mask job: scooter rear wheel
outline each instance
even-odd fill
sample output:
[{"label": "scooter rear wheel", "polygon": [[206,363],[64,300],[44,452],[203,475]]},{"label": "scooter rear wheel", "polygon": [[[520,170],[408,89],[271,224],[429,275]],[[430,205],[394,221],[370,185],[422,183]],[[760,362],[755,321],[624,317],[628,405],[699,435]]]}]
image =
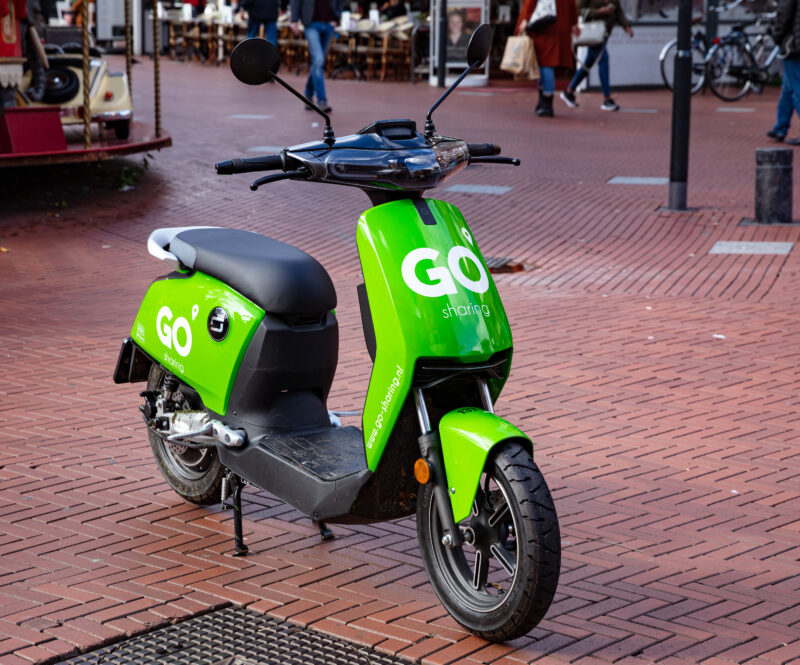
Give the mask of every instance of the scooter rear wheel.
[{"label": "scooter rear wheel", "polygon": [[[172,489],[187,501],[202,505],[211,505],[220,501],[221,484],[225,471],[215,450],[211,448],[196,449],[168,442],[156,432],[149,428],[148,432],[150,444],[160,472]],[[148,391],[161,391],[165,372],[163,367],[153,364],[149,373],[148,384]],[[185,409],[197,408],[201,405],[191,405],[184,395],[179,401],[180,408]]]},{"label": "scooter rear wheel", "polygon": [[424,564],[434,590],[449,613],[463,626],[480,637],[494,642],[510,640],[526,634],[542,620],[552,601],[557,587],[561,558],[559,526],[551,495],[542,475],[526,449],[516,442],[503,443],[487,462],[470,516],[459,524],[464,541],[461,547],[449,548],[442,544],[442,530],[431,484],[424,485],[418,498],[417,513],[418,540]]}]

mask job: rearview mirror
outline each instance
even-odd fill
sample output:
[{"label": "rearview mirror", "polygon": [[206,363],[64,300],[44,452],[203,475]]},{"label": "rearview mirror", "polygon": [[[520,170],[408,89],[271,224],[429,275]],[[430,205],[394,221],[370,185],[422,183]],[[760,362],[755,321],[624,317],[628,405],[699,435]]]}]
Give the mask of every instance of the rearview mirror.
[{"label": "rearview mirror", "polygon": [[489,57],[491,50],[493,35],[493,29],[487,24],[482,24],[473,31],[467,49],[467,63],[472,66],[481,64]]},{"label": "rearview mirror", "polygon": [[276,82],[305,103],[307,107],[321,115],[325,121],[325,128],[323,134],[323,139],[329,146],[334,144],[335,139],[329,115],[310,100],[276,75],[280,66],[280,55],[276,46],[264,39],[258,38],[251,38],[243,41],[237,45],[231,53],[230,66],[233,73],[238,80],[249,85],[259,85],[272,81]]},{"label": "rearview mirror", "polygon": [[271,80],[278,71],[280,66],[280,54],[276,46],[264,39],[258,38],[251,38],[243,41],[236,46],[231,54],[230,61],[230,68],[237,79],[248,85],[260,85]]},{"label": "rearview mirror", "polygon": [[484,62],[490,55],[494,30],[487,24],[481,24],[473,31],[467,47],[467,57],[468,67],[462,73],[429,110],[426,117],[425,135],[428,139],[435,135],[435,128],[432,118],[432,114],[438,107],[469,74],[476,67]]}]

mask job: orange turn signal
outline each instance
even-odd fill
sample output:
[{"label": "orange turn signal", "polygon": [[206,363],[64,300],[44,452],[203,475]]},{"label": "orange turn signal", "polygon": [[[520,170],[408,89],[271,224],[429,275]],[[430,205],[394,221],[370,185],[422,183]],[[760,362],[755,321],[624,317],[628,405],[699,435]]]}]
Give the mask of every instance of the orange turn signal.
[{"label": "orange turn signal", "polygon": [[418,458],[414,464],[414,473],[415,477],[420,484],[425,484],[429,482],[431,477],[431,472],[429,464],[422,458]]}]

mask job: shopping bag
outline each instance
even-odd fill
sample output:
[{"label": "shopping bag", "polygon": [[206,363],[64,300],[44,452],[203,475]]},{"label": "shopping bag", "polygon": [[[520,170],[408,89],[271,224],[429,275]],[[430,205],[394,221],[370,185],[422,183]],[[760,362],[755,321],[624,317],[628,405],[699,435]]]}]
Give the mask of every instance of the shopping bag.
[{"label": "shopping bag", "polygon": [[538,66],[532,39],[526,35],[512,36],[507,39],[500,67],[502,70],[514,74],[514,79],[526,79],[530,80],[538,78]]}]

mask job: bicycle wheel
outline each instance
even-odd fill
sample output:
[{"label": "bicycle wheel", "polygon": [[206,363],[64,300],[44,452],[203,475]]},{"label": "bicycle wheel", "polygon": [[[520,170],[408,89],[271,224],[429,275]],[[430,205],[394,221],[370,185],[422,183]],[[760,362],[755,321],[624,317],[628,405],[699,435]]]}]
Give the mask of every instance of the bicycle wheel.
[{"label": "bicycle wheel", "polygon": [[724,101],[735,101],[741,98],[751,90],[753,78],[757,78],[758,68],[752,55],[741,42],[721,42],[713,47],[709,53],[706,71],[706,80],[713,93]]},{"label": "bicycle wheel", "polygon": [[758,68],[758,77],[753,83],[753,90],[760,94],[763,90],[765,85],[776,71],[775,58],[770,63],[770,57],[775,46],[774,41],[769,34],[760,34],[755,39],[753,43],[753,55]]},{"label": "bicycle wheel", "polygon": [[[677,47],[677,40],[673,39],[665,45],[661,52],[659,57],[661,74],[664,82],[668,89],[674,90],[674,64]],[[697,42],[692,50],[691,94],[693,95],[703,88],[705,80],[705,51],[701,44]]]}]

